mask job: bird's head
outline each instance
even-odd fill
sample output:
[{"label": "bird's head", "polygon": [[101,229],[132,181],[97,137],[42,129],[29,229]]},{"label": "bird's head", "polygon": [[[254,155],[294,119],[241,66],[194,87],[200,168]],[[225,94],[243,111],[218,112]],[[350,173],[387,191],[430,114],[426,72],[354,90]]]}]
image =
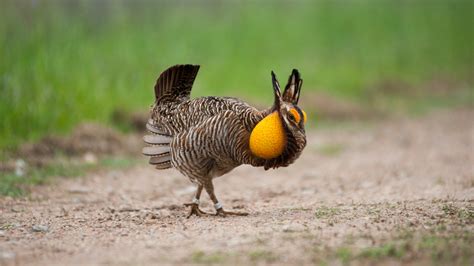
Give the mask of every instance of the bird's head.
[{"label": "bird's head", "polygon": [[298,105],[301,87],[303,82],[298,71],[294,68],[282,95],[279,83],[273,71],[272,72],[272,81],[274,92],[274,104],[270,110],[269,114],[260,121],[251,132],[250,139],[250,148],[253,154],[258,157],[266,160],[265,165],[265,169],[283,166],[287,166],[297,159],[306,144],[305,125],[307,118],[306,114]]}]

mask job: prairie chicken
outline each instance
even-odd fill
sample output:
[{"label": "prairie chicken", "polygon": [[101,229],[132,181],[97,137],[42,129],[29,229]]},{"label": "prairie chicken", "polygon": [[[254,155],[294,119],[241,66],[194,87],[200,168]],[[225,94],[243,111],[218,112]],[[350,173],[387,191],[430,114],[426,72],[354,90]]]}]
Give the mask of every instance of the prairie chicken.
[{"label": "prairie chicken", "polygon": [[262,166],[267,170],[271,168],[286,167],[297,159],[306,145],[305,129],[306,113],[297,106],[302,82],[299,72],[294,68],[282,95],[275,74],[271,71],[274,94],[274,103],[272,107],[261,111],[236,98],[224,97],[206,97],[190,99],[191,88],[200,67],[199,65],[176,65],[163,72],[158,79],[155,86],[155,102],[151,109],[151,117],[146,124],[147,130],[152,134],[144,136],[144,140],[148,145],[143,148],[143,154],[151,157],[148,162],[158,169],[176,168],[198,186],[193,202],[184,205],[190,207],[188,218],[193,214],[200,216],[209,214],[199,210],[199,200],[203,187],[214,204],[216,215],[247,215],[247,213],[241,213],[224,211],[214,192],[213,179],[227,173],[239,165],[248,164],[258,167]]}]

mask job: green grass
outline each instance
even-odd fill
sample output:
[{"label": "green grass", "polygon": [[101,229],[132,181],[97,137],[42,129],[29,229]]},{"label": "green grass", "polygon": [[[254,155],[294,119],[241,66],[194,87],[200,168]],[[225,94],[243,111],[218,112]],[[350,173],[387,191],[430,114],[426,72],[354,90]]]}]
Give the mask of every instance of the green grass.
[{"label": "green grass", "polygon": [[254,262],[254,263],[263,261],[266,262],[270,263],[278,260],[278,254],[277,256],[274,252],[265,250],[257,250],[250,252],[248,255],[250,261]]},{"label": "green grass", "polygon": [[247,253],[232,252],[224,251],[215,251],[211,252],[197,251],[193,252],[189,258],[191,263],[196,264],[218,264],[229,263],[234,264],[242,260],[249,260],[253,264],[258,264],[264,262],[271,263],[276,261],[280,258],[275,253],[267,250],[257,249],[258,250],[251,251]]},{"label": "green grass", "polygon": [[382,263],[385,261],[392,261],[409,263],[412,262],[430,262],[436,265],[444,265],[448,264],[457,265],[470,265],[474,257],[472,252],[473,236],[472,232],[453,232],[447,235],[440,234],[435,232],[421,234],[408,234],[404,233],[399,236],[375,245],[360,249],[347,246],[342,246],[335,249],[327,251],[323,254],[316,250],[317,261],[323,262],[332,258],[336,259],[344,264],[349,264],[354,263],[359,264]]},{"label": "green grass", "polygon": [[[455,80],[466,81],[471,74],[474,58],[472,50],[473,35],[472,20],[474,10],[472,1],[400,1],[378,0],[330,1],[252,1],[217,3],[212,2],[150,1],[23,1],[5,0],[0,3],[0,147],[12,147],[24,140],[34,140],[48,133],[66,133],[78,123],[87,119],[111,124],[111,113],[117,109],[129,111],[146,109],[152,102],[153,96],[152,88],[157,75],[168,66],[179,63],[200,63],[202,68],[195,85],[194,96],[211,95],[238,96],[268,105],[272,102],[270,70],[275,70],[283,84],[292,68],[299,68],[305,81],[303,95],[310,90],[324,90],[334,95],[354,99],[366,99],[384,80],[394,80],[416,85],[440,76]],[[472,84],[459,83],[471,92]]]},{"label": "green grass", "polygon": [[344,264],[348,264],[348,263],[352,257],[353,256],[352,253],[351,249],[350,249],[346,247],[339,247],[335,252],[336,257]]},{"label": "green grass", "polygon": [[88,171],[100,169],[104,168],[109,169],[126,168],[131,166],[137,162],[137,159],[133,159],[122,157],[111,157],[101,159],[95,164],[86,163],[78,161],[57,158],[48,165],[41,167],[27,167],[23,176],[17,176],[14,172],[2,173],[0,171],[0,196],[7,196],[16,197],[29,195],[28,194],[29,189],[33,186],[46,184],[53,181],[57,177],[66,177],[68,178],[81,176]]},{"label": "green grass", "polygon": [[59,176],[66,177],[73,177],[82,175],[87,170],[91,168],[91,165],[62,162],[46,166],[47,167],[28,169],[24,176],[18,176],[14,173],[0,173],[0,195],[17,197],[15,196],[23,196],[27,195],[28,188],[32,186],[46,184],[51,181],[51,178]]},{"label": "green grass", "polygon": [[402,258],[404,255],[406,251],[404,250],[408,247],[405,245],[401,245],[401,246],[394,243],[386,243],[379,246],[364,249],[364,250],[360,252],[359,256],[363,258],[375,259],[392,258]]},{"label": "green grass", "polygon": [[221,263],[227,258],[227,254],[219,252],[211,253],[206,253],[202,251],[195,251],[191,256],[191,262],[197,264],[212,264]]}]

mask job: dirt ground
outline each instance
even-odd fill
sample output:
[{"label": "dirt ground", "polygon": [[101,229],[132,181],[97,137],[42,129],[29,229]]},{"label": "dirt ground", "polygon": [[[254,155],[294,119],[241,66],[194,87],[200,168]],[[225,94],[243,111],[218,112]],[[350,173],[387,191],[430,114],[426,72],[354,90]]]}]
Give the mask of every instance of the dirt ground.
[{"label": "dirt ground", "polygon": [[[244,210],[251,214],[246,217],[210,217],[186,219],[187,210],[181,205],[192,198],[194,188],[189,181],[175,170],[157,171],[144,162],[129,169],[116,171],[102,170],[81,178],[63,179],[52,185],[36,188],[28,199],[0,198],[0,265],[120,264],[125,265],[150,264],[287,264],[342,264],[350,262],[357,264],[380,262],[396,264],[427,264],[448,262],[452,264],[474,264],[474,144],[473,110],[438,111],[423,117],[396,119],[379,123],[325,128],[314,127],[308,135],[308,145],[300,159],[288,168],[266,171],[244,165],[215,181],[216,195],[227,209]],[[203,195],[203,209],[213,212],[208,196]]]}]

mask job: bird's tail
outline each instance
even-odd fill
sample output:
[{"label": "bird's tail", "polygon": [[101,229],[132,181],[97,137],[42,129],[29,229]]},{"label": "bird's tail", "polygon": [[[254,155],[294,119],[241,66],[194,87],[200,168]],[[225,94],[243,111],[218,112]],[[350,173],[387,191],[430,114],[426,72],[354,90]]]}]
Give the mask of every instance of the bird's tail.
[{"label": "bird's tail", "polygon": [[184,65],[176,65],[169,68],[162,73],[159,77],[154,88],[155,94],[155,98],[157,102],[166,101],[181,101],[189,99],[192,87],[193,84],[200,67],[199,65],[194,65],[186,64]]},{"label": "bird's tail", "polygon": [[144,141],[149,145],[143,148],[142,153],[147,156],[150,156],[149,163],[156,166],[157,169],[167,169],[172,167],[171,162],[171,149],[170,145],[173,137],[169,135],[158,129],[154,124],[153,120],[151,119],[147,122],[146,127],[150,134],[143,137]]}]

